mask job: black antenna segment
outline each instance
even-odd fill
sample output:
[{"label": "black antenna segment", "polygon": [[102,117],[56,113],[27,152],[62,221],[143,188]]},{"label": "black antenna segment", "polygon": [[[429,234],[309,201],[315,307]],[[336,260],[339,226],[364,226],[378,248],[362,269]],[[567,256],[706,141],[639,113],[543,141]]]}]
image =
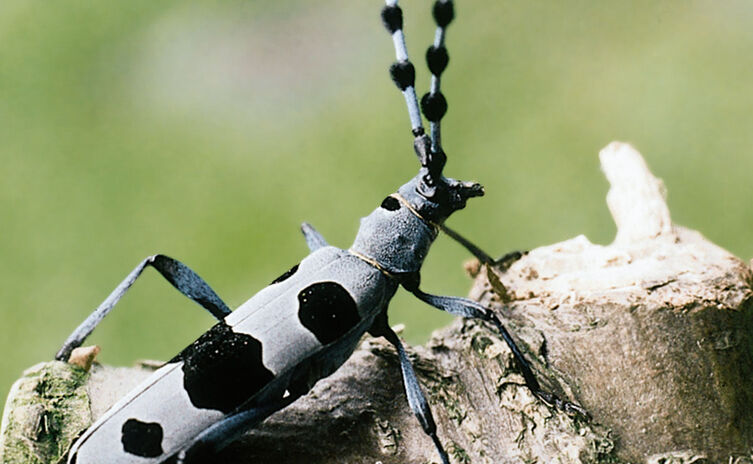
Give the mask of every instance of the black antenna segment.
[{"label": "black antenna segment", "polygon": [[[436,0],[433,7],[433,15],[437,26],[434,42],[427,51],[426,56],[428,66],[432,74],[430,91],[423,96],[419,107],[415,87],[415,68],[409,59],[403,31],[403,13],[396,0],[386,0],[381,14],[383,23],[392,36],[397,61],[390,66],[390,73],[393,81],[403,94],[407,105],[414,141],[414,149],[422,167],[426,169],[424,177],[425,191],[429,196],[441,179],[446,157],[441,145],[440,122],[447,110],[447,102],[440,90],[441,75],[449,62],[449,56],[444,45],[446,30],[454,18],[454,6],[452,0]],[[431,138],[425,134],[421,116],[422,111],[431,124]]]},{"label": "black antenna segment", "polygon": [[403,17],[402,10],[397,4],[397,0],[386,0],[386,4],[381,13],[383,23],[392,36],[397,61],[390,66],[390,73],[393,81],[403,94],[407,105],[413,133],[416,138],[424,134],[424,129],[422,124],[420,112],[415,89],[415,68],[409,59],[403,29]]},{"label": "black antenna segment", "polygon": [[446,68],[449,61],[449,56],[444,43],[447,28],[454,18],[454,6],[452,0],[436,0],[433,7],[433,16],[437,25],[433,44],[427,49],[426,56],[428,68],[432,74],[430,91],[421,97],[421,108],[423,113],[430,122],[431,132],[431,148],[433,152],[438,153],[442,151],[441,142],[441,132],[440,123],[447,110],[447,102],[440,90],[441,75]]}]

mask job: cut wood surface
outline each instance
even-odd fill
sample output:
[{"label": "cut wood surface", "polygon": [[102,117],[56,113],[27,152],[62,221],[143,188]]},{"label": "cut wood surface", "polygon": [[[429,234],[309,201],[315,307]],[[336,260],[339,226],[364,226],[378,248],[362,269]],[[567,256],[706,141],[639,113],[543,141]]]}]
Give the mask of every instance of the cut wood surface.
[{"label": "cut wood surface", "polygon": [[749,455],[753,446],[753,362],[751,322],[753,276],[749,265],[705,239],[700,233],[672,224],[664,196],[664,185],[651,174],[639,154],[629,145],[614,142],[600,153],[602,167],[611,185],[607,201],[618,228],[616,239],[610,246],[593,245],[584,236],[534,250],[504,273],[497,269],[484,269],[478,276],[471,296],[500,309],[507,319],[534,331],[546,344],[546,362],[560,373],[595,421],[611,428],[619,457],[639,463],[652,455],[676,450],[697,458],[704,455],[709,462],[729,462]]},{"label": "cut wood surface", "polygon": [[[593,417],[590,422],[558,412],[535,398],[527,389],[507,347],[494,330],[480,322],[458,320],[435,333],[427,345],[409,349],[418,373],[431,402],[441,438],[454,463],[750,463],[753,446],[753,323],[753,274],[749,265],[690,230],[672,224],[663,186],[650,172],[641,156],[629,145],[613,142],[600,153],[602,166],[611,187],[606,199],[619,230],[613,243],[607,246],[592,244],[583,236],[530,251],[518,260],[501,267],[469,266],[476,279],[470,296],[493,307],[520,344],[546,388],[585,407]],[[350,360],[336,374],[319,382],[308,395],[272,417],[225,450],[216,463],[438,463],[436,451],[409,410],[401,385],[397,356],[389,344],[367,336]],[[94,365],[90,374],[53,392],[51,378],[77,378],[85,369],[60,363],[47,363],[31,368],[12,390],[4,413],[0,452],[3,463],[31,462],[52,463],[86,423],[70,419],[96,417],[151,371],[151,366],[128,369]],[[90,396],[90,405],[81,400],[81,387]]]}]

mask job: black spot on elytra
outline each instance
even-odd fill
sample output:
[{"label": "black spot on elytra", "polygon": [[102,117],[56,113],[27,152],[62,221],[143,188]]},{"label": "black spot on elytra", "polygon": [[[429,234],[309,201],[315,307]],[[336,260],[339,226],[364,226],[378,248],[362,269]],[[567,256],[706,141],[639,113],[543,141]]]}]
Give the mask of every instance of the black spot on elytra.
[{"label": "black spot on elytra", "polygon": [[213,327],[174,358],[171,362],[183,361],[184,387],[193,405],[198,408],[219,410],[225,413],[230,413],[256,393],[274,378],[274,374],[263,365],[262,358],[262,346],[260,341],[249,335],[234,332],[230,326],[222,322]]},{"label": "black spot on elytra", "polygon": [[297,264],[291,268],[280,276],[271,282],[271,284],[279,283],[287,279],[297,272],[299,265],[300,264]]},{"label": "black spot on elytra", "polygon": [[125,452],[142,457],[157,457],[163,454],[162,444],[163,434],[163,428],[157,423],[144,422],[131,418],[124,423],[121,430],[122,432],[121,441]]},{"label": "black spot on elytra", "polygon": [[356,303],[352,297],[342,285],[334,282],[321,282],[310,285],[298,294],[299,308],[298,316],[301,323],[314,334],[318,341],[324,345],[328,344],[340,338],[358,323],[360,319]]},{"label": "black spot on elytra", "polygon": [[387,196],[383,201],[380,206],[385,209],[389,211],[394,211],[399,210],[401,206],[399,201],[395,198],[391,196]]},{"label": "black spot on elytra", "polygon": [[76,464],[77,460],[77,454],[73,454],[69,459],[69,464]]}]

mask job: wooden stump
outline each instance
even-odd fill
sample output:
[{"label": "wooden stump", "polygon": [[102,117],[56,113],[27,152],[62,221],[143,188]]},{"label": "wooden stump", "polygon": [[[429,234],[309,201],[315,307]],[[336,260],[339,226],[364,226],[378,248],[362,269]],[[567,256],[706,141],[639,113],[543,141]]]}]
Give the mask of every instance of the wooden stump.
[{"label": "wooden stump", "polygon": [[536,332],[544,349],[546,362],[561,374],[595,420],[613,429],[619,457],[639,462],[651,455],[674,450],[689,452],[689,456],[705,456],[712,462],[728,462],[750,453],[753,446],[753,276],[749,265],[690,230],[672,224],[665,201],[663,184],[651,175],[639,154],[627,144],[613,143],[600,152],[602,167],[611,185],[607,200],[619,231],[611,246],[592,245],[584,236],[534,250],[504,272],[498,269],[484,269],[477,278],[472,297],[495,306],[507,318]]},{"label": "wooden stump", "polygon": [[[595,418],[589,423],[551,409],[530,394],[502,338],[482,323],[458,320],[435,334],[427,345],[409,350],[438,422],[439,434],[454,463],[651,463],[750,462],[753,445],[753,344],[751,337],[753,302],[753,274],[749,266],[694,232],[672,224],[660,181],[652,176],[639,154],[625,144],[613,143],[601,152],[602,166],[612,186],[607,200],[618,227],[617,239],[609,246],[592,245],[584,236],[533,250],[506,268],[471,266],[476,279],[471,296],[493,307],[525,350],[544,386],[584,406]],[[367,337],[351,359],[334,375],[319,382],[307,396],[272,417],[225,450],[217,463],[437,463],[438,455],[409,410],[402,389],[396,353],[387,343]],[[38,385],[51,375],[62,376],[59,362],[35,367],[13,390],[6,406],[0,448],[3,463],[56,461],[33,444],[40,437],[60,436],[61,441],[79,432],[86,424],[62,421],[54,427],[30,419],[23,411],[34,411],[35,417],[95,417],[150,370],[142,367],[129,371],[95,365],[85,387],[91,399],[91,408],[74,392],[69,403],[40,398]]]}]

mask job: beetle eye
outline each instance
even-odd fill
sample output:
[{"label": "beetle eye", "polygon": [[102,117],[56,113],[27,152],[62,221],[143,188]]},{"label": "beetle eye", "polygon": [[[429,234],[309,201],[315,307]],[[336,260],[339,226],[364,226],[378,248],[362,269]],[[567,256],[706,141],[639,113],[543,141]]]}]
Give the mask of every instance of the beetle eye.
[{"label": "beetle eye", "polygon": [[387,196],[383,201],[380,206],[385,209],[389,211],[394,211],[399,210],[401,206],[399,201],[393,197],[391,196]]}]

